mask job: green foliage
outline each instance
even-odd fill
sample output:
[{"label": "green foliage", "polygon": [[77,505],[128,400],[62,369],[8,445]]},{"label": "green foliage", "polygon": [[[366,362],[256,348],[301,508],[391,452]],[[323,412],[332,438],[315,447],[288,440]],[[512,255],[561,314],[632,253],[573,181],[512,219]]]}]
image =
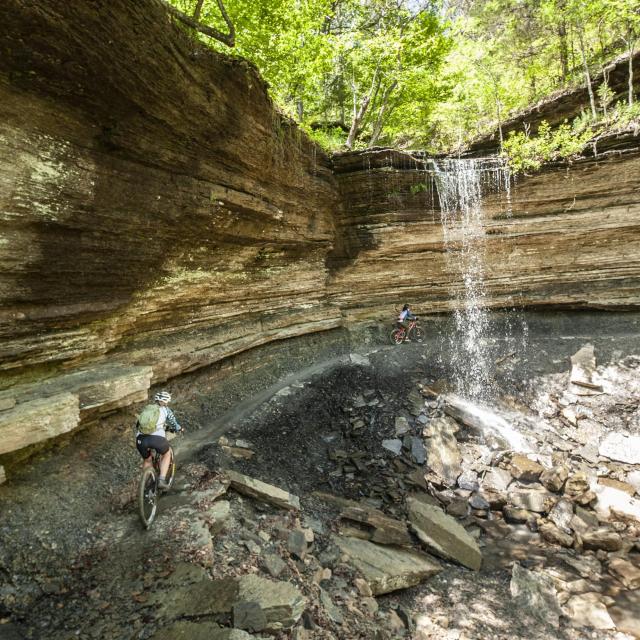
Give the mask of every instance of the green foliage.
[{"label": "green foliage", "polygon": [[328,152],[336,152],[343,148],[346,138],[346,134],[343,129],[336,127],[321,128],[315,129],[305,127],[305,130],[311,139],[313,140]]},{"label": "green foliage", "polygon": [[[439,152],[455,150],[474,137],[495,130],[514,113],[557,90],[586,83],[585,64],[592,74],[616,55],[633,50],[640,42],[640,2],[636,0],[223,0],[236,29],[235,54],[248,58],[258,67],[279,107],[302,126],[313,138],[330,151],[348,145],[353,148],[381,145],[420,147]],[[576,136],[574,147],[580,147],[590,124],[585,121],[545,133],[538,142],[523,135],[507,141],[511,155],[529,169],[540,159],[571,151],[572,143],[564,138]],[[594,107],[598,118],[622,117],[623,112],[612,104],[616,98],[605,83],[596,93]],[[223,31],[226,27],[215,0],[204,0],[200,20]],[[196,0],[168,0],[185,13],[192,14]],[[229,53],[225,45],[201,35],[194,36],[215,49]]]},{"label": "green foliage", "polygon": [[515,172],[521,172],[530,169],[538,169],[544,162],[569,158],[581,152],[593,135],[593,131],[588,127],[580,130],[580,123],[576,122],[573,127],[566,122],[553,130],[546,121],[542,121],[536,136],[532,137],[521,132],[512,135],[505,141],[503,149],[508,158],[510,165]]}]

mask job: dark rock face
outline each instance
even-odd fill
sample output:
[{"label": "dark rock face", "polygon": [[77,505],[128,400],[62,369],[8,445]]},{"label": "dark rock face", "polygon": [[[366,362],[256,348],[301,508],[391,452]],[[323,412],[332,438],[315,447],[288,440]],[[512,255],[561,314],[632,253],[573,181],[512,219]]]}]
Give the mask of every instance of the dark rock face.
[{"label": "dark rock face", "polygon": [[204,50],[172,24],[159,3],[32,3],[11,0],[0,9],[5,34],[1,43],[0,75],[2,192],[0,203],[3,230],[0,333],[2,370],[74,359],[86,360],[117,346],[125,336],[166,335],[181,327],[209,327],[208,345],[251,336],[253,341],[307,331],[299,326],[319,320],[320,328],[338,324],[326,303],[324,259],[333,237],[333,211],[338,201],[328,161],[291,123],[275,112],[259,76],[249,64]]}]

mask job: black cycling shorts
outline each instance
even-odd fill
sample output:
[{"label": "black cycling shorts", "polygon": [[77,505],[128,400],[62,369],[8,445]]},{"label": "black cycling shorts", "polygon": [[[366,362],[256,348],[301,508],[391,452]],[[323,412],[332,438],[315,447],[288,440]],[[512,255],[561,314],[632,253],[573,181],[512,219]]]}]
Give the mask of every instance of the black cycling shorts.
[{"label": "black cycling shorts", "polygon": [[160,455],[166,454],[170,447],[168,440],[164,437],[156,435],[147,435],[139,434],[136,439],[136,446],[142,458],[145,459],[151,455],[151,449],[155,449]]}]

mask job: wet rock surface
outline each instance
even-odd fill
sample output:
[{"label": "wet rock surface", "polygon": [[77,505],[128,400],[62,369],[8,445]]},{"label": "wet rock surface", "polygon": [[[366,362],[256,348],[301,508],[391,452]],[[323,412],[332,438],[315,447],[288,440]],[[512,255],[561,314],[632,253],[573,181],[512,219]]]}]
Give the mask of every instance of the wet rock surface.
[{"label": "wet rock surface", "polygon": [[[261,405],[228,423],[224,440],[212,436],[193,450],[181,450],[177,486],[161,500],[159,517],[146,533],[138,525],[134,501],[137,460],[124,431],[112,442],[87,437],[82,450],[71,445],[58,456],[33,462],[33,471],[2,487],[0,625],[24,638],[66,639],[77,630],[91,638],[245,637],[435,639],[515,638],[622,639],[633,637],[640,568],[640,520],[610,500],[598,511],[600,495],[637,500],[629,491],[638,468],[600,455],[594,464],[577,453],[582,420],[599,425],[599,441],[623,423],[630,436],[640,433],[634,408],[628,411],[640,362],[629,358],[596,370],[604,388],[601,395],[577,396],[569,392],[569,368],[516,389],[521,414],[507,416],[534,452],[490,446],[474,428],[448,422],[460,456],[460,472],[445,478],[420,457],[413,440],[419,439],[427,449],[445,417],[443,399],[429,391],[438,385],[426,364],[422,346],[369,352],[366,365],[345,362],[273,394]],[[433,557],[421,533],[441,536],[438,544],[465,544]],[[44,471],[52,473],[54,502],[34,492]],[[501,400],[492,409],[507,414],[516,401]],[[382,442],[394,438],[401,442],[398,453],[385,449]],[[101,464],[111,471],[82,485]],[[251,457],[233,455],[236,448],[254,451]],[[562,411],[569,406],[577,418],[570,421]],[[438,514],[435,523],[423,518],[424,513]]]}]

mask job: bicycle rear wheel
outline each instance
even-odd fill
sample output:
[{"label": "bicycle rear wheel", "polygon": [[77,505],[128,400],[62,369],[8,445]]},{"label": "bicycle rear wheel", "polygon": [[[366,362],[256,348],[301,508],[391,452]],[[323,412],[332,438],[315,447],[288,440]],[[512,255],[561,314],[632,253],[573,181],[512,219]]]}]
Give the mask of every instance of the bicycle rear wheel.
[{"label": "bicycle rear wheel", "polygon": [[405,335],[404,329],[397,328],[392,331],[390,335],[390,339],[392,344],[400,344],[403,342]]},{"label": "bicycle rear wheel", "polygon": [[138,500],[139,514],[142,522],[145,528],[149,528],[155,518],[157,507],[157,500],[158,496],[157,485],[157,477],[154,469],[150,467],[144,469],[139,483],[138,492]]}]

